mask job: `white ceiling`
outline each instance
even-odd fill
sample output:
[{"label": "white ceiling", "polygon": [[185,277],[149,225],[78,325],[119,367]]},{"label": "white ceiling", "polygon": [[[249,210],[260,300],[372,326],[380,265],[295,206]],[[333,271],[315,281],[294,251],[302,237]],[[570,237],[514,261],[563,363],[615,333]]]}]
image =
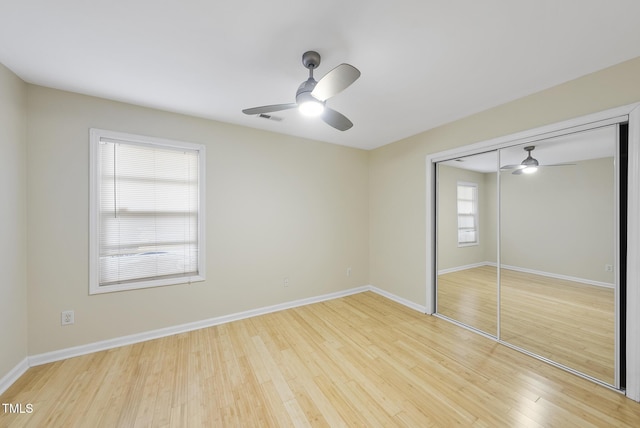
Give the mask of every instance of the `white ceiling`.
[{"label": "white ceiling", "polygon": [[[270,0],[219,1],[212,0],[113,0],[98,2],[83,0],[0,0],[0,62],[30,83],[364,149],[374,148],[621,62],[640,55],[640,0],[394,0]],[[327,104],[353,120],[354,128],[340,133],[317,119],[302,118],[295,109],[275,114],[284,120],[277,122],[242,114],[241,109],[261,105],[293,102],[297,87],[308,76],[300,61],[303,51],[316,50],[323,56],[316,78],[343,62],[354,64],[362,73],[361,78]]]}]

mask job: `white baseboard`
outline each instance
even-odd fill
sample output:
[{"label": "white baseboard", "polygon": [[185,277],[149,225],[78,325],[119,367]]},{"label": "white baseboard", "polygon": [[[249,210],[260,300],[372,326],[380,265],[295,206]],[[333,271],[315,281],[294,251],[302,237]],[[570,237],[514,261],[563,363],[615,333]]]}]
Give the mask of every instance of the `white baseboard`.
[{"label": "white baseboard", "polygon": [[[608,288],[614,288],[614,284],[598,281],[565,275],[541,271],[532,269],[502,264],[500,268],[547,277],[564,280],[590,285]],[[482,262],[439,270],[438,275],[446,274],[465,270],[485,266],[491,266],[495,267],[498,265],[494,262]]]},{"label": "white baseboard", "polygon": [[384,297],[390,300],[394,301],[407,307],[415,310],[424,314],[428,313],[426,306],[420,305],[406,299],[393,294],[386,291],[373,286],[369,286],[370,290],[371,291]]},{"label": "white baseboard", "polygon": [[27,371],[29,367],[29,363],[28,358],[24,358],[23,360],[4,376],[5,377],[0,378],[0,394],[4,393],[11,385]]},{"label": "white baseboard", "polygon": [[478,262],[480,263],[476,263],[460,266],[438,270],[437,274],[440,275],[456,272],[474,268],[490,265],[496,266],[496,264],[491,262]]},{"label": "white baseboard", "polygon": [[109,349],[173,335],[226,323],[279,311],[338,298],[367,291],[375,291],[370,285],[355,288],[314,297],[302,299],[228,315],[203,320],[135,334],[54,351],[35,355],[28,357],[29,365],[31,367],[78,356]]},{"label": "white baseboard", "polygon": [[96,352],[150,340],[213,326],[288,309],[339,298],[363,292],[370,291],[422,313],[428,313],[425,307],[371,285],[359,287],[309,298],[302,299],[242,312],[174,326],[116,338],[30,356],[26,358],[0,380],[0,395],[31,367]]},{"label": "white baseboard", "polygon": [[533,274],[557,279],[564,280],[590,285],[608,288],[614,288],[614,284],[570,276],[559,274],[552,273],[525,268],[514,266],[505,265],[501,265],[502,268],[506,269],[520,272]]}]

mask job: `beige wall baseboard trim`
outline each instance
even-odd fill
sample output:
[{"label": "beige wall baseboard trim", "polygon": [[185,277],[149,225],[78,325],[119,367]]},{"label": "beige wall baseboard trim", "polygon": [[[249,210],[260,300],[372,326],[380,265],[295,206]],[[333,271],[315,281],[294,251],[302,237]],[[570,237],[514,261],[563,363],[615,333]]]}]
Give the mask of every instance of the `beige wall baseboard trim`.
[{"label": "beige wall baseboard trim", "polygon": [[0,394],[2,394],[18,379],[28,370],[29,366],[29,362],[28,358],[25,358],[8,373],[4,377],[0,378]]}]

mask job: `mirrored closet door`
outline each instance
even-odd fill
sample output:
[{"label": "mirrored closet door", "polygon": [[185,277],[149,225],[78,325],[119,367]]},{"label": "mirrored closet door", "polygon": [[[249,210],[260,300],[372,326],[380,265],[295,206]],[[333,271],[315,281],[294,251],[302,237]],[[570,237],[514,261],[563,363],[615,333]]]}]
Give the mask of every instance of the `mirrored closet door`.
[{"label": "mirrored closet door", "polygon": [[618,263],[619,257],[619,161],[619,125],[615,124],[502,147],[496,150],[443,161],[436,164],[436,313],[440,316],[495,338],[501,342],[608,385],[620,387],[617,368],[620,352],[618,319],[620,302]]},{"label": "mirrored closet door", "polygon": [[437,175],[437,234],[437,310],[440,315],[497,338],[498,324],[498,298],[496,256],[497,216],[496,182],[498,167],[497,150],[438,163],[436,171]]},{"label": "mirrored closet door", "polygon": [[615,162],[617,126],[610,126],[539,141],[500,150],[500,339],[513,345],[611,385],[615,385],[616,291],[614,268],[616,261],[616,195]]}]

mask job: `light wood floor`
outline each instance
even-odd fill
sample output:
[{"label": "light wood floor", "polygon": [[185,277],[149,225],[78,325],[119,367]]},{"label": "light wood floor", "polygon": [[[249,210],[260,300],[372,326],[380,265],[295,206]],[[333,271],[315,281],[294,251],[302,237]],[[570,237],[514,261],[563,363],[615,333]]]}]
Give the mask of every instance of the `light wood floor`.
[{"label": "light wood floor", "polygon": [[483,266],[439,275],[437,283],[437,312],[448,317],[492,335],[497,336],[497,267]]},{"label": "light wood floor", "polygon": [[[614,289],[595,286],[510,270],[501,269],[501,339],[512,344],[572,368],[609,384],[614,384],[615,341],[615,322]],[[440,275],[438,279],[438,312],[493,335],[497,334],[497,293],[496,289],[497,269],[488,265],[476,268]]]},{"label": "light wood floor", "polygon": [[428,427],[472,426],[481,427],[566,426],[640,427],[640,405],[618,393],[544,363],[439,318],[421,314],[368,291],[348,297],[297,308],[31,368],[0,399],[4,403],[32,403],[32,414],[14,415],[0,413],[0,426],[38,427],[289,426],[393,426]]}]

